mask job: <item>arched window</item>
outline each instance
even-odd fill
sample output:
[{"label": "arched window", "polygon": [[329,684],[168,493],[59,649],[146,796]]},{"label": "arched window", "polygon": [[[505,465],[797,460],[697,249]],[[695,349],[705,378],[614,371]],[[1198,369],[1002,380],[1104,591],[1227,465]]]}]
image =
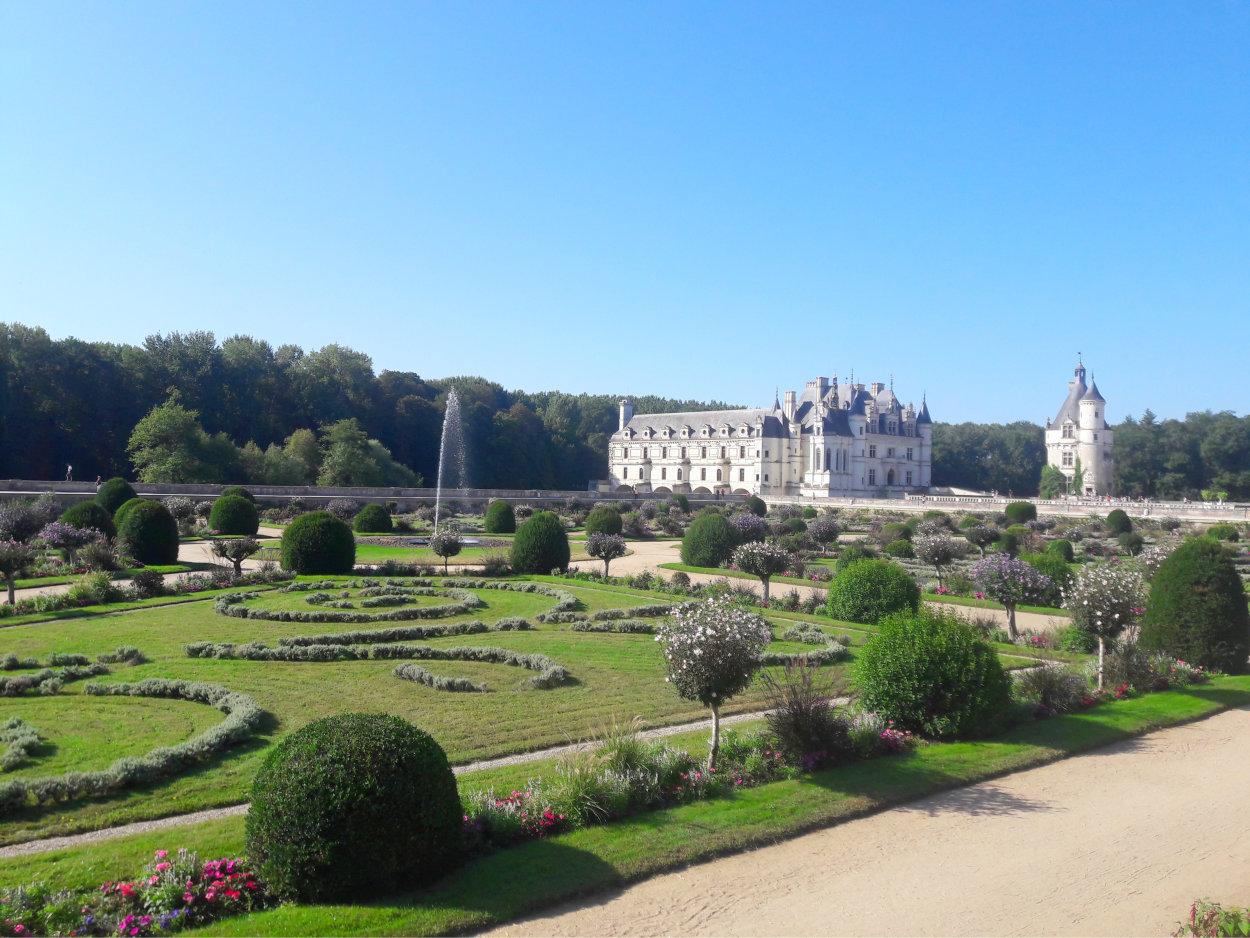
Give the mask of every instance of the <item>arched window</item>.
[{"label": "arched window", "polygon": [[701,481],[705,481],[707,472],[706,468],[700,468],[700,477]]},{"label": "arched window", "polygon": [[661,470],[661,479],[666,479],[666,469],[662,467]]},{"label": "arched window", "polygon": [[722,470],[718,468],[716,471],[716,478],[717,482],[722,481]]},{"label": "arched window", "polygon": [[677,475],[676,477],[678,481],[682,481],[682,469],[678,467],[677,471]]}]

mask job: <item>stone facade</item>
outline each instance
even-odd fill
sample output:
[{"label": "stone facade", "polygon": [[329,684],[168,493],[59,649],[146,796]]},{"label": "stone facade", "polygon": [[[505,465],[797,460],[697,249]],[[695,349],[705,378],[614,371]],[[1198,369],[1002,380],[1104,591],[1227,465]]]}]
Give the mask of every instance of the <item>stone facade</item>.
[{"label": "stone facade", "polygon": [[1048,463],[1059,469],[1072,485],[1079,465],[1082,476],[1077,495],[1112,495],[1113,455],[1113,433],[1106,420],[1106,402],[1092,377],[1089,384],[1085,384],[1086,370],[1083,363],[1078,363],[1068,387],[1068,394],[1055,419],[1047,425],[1045,433]]},{"label": "stone facade", "polygon": [[838,384],[837,377],[811,379],[801,394],[789,391],[770,408],[636,415],[631,400],[621,400],[619,427],[609,442],[609,478],[604,488],[613,492],[720,494],[817,497],[856,495],[887,496],[928,490],[931,478],[932,424],[926,401],[918,411],[909,403],[904,407],[886,384]]}]

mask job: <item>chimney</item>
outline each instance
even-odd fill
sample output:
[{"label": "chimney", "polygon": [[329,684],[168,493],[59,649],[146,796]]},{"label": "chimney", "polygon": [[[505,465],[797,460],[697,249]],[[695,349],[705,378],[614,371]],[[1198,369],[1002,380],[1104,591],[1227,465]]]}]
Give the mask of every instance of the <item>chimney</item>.
[{"label": "chimney", "polygon": [[619,401],[619,422],[618,431],[623,430],[634,414],[634,406],[632,400],[627,397]]},{"label": "chimney", "polygon": [[796,412],[796,391],[788,390],[785,395],[785,400],[783,413],[787,420],[793,420]]}]

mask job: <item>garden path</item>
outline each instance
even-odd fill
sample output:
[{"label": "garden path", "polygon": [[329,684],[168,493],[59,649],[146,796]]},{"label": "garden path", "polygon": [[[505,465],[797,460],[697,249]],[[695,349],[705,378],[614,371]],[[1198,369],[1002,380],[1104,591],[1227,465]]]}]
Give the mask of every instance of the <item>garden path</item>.
[{"label": "garden path", "polygon": [[492,935],[1075,935],[1170,935],[1196,897],[1244,906],[1249,899],[1245,875],[1250,866],[1250,801],[1234,781],[1250,771],[1250,708],[1241,708],[1047,765],[952,791],[771,846],[699,865],[495,930]]}]

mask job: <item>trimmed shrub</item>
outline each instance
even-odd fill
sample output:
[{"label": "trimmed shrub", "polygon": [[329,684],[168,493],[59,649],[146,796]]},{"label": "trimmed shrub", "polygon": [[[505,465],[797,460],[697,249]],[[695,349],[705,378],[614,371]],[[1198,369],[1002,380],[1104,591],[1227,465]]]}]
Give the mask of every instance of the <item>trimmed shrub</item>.
[{"label": "trimmed shrub", "polygon": [[739,541],[737,530],[724,516],[713,512],[699,514],[693,521],[683,536],[681,551],[682,562],[693,566],[714,568],[722,565],[728,560]]},{"label": "trimmed shrub", "polygon": [[859,652],[853,673],[862,706],[894,722],[896,727],[934,738],[964,738],[984,736],[1000,726],[1011,705],[1011,682],[990,645],[980,637],[973,626],[952,613],[925,611],[891,615],[881,620],[879,630]]},{"label": "trimmed shrub", "polygon": [[133,500],[136,504],[127,503],[121,512],[116,534],[128,554],[140,563],[147,565],[171,564],[176,563],[178,557],[179,537],[176,521],[163,504],[153,500]]},{"label": "trimmed shrub", "polygon": [[835,619],[872,624],[892,614],[908,611],[915,613],[920,605],[920,590],[914,580],[903,568],[889,560],[861,560],[851,564],[838,574],[828,587],[828,613]]},{"label": "trimmed shrub", "polygon": [[520,574],[549,574],[555,569],[566,570],[571,556],[567,533],[558,516],[548,511],[538,511],[518,527],[512,545],[510,558],[513,571]]},{"label": "trimmed shrub", "polygon": [[397,716],[351,713],[316,720],[283,739],[271,752],[255,777],[246,824],[246,851],[270,889],[282,898],[311,902],[359,899],[413,888],[434,879],[456,866],[463,856],[463,814],[456,782],[443,750],[432,737]]},{"label": "trimmed shrub", "polygon": [[488,505],[484,515],[484,522],[483,526],[486,533],[495,534],[514,533],[517,527],[516,516],[510,503],[503,500],[496,500]]},{"label": "trimmed shrub", "polygon": [[1032,502],[1016,501],[1007,504],[1004,508],[1004,515],[1011,524],[1023,524],[1029,521],[1036,520],[1037,516],[1036,506]]},{"label": "trimmed shrub", "polygon": [[390,514],[383,506],[376,504],[368,504],[357,513],[353,521],[353,530],[359,533],[386,533],[393,531],[393,522]]},{"label": "trimmed shrub", "polygon": [[356,546],[352,532],[345,522],[326,511],[313,511],[299,516],[286,527],[281,540],[281,564],[284,569],[300,574],[348,574],[352,572],[355,560]]},{"label": "trimmed shrub", "polygon": [[137,493],[131,485],[124,479],[120,477],[115,477],[104,482],[96,492],[95,501],[113,516],[121,506],[129,500],[137,498]]},{"label": "trimmed shrub", "polygon": [[1132,531],[1128,531],[1120,534],[1116,540],[1120,548],[1130,555],[1134,556],[1140,553],[1145,545],[1145,541],[1142,535]]},{"label": "trimmed shrub", "polygon": [[236,485],[225,487],[220,494],[219,498],[230,497],[239,497],[245,499],[254,505],[256,504],[256,499],[247,489],[242,486]]},{"label": "trimmed shrub", "polygon": [[901,538],[885,545],[882,552],[892,557],[908,559],[912,559],[915,555],[913,546],[911,541]]},{"label": "trimmed shrub", "polygon": [[685,494],[677,493],[670,496],[668,500],[671,503],[684,513],[690,513],[690,505],[689,500]]},{"label": "trimmed shrub", "polygon": [[1117,535],[1127,534],[1133,530],[1132,521],[1126,512],[1122,509],[1117,508],[1109,512],[1105,520],[1106,529],[1111,533]]},{"label": "trimmed shrub", "polygon": [[1143,648],[1164,653],[1202,667],[1234,673],[1244,673],[1250,651],[1250,621],[1248,617],[1245,590],[1235,567],[1221,546],[1206,538],[1194,538],[1185,542],[1161,563],[1153,579],[1139,640]]},{"label": "trimmed shrub", "polygon": [[834,564],[834,573],[839,573],[855,562],[867,559],[874,559],[878,556],[872,549],[858,544],[851,544],[843,549],[838,555]]},{"label": "trimmed shrub", "polygon": [[1020,544],[1020,539],[1017,533],[1008,530],[1001,532],[998,539],[994,544],[999,552],[1014,556],[1019,552]]},{"label": "trimmed shrub", "polygon": [[1222,540],[1232,542],[1236,542],[1240,540],[1240,533],[1238,529],[1235,525],[1228,523],[1219,523],[1209,526],[1204,535],[1216,540]]},{"label": "trimmed shrub", "polygon": [[1056,539],[1048,543],[1046,547],[1046,552],[1057,556],[1067,563],[1073,562],[1074,558],[1074,550],[1071,541],[1064,539]]},{"label": "trimmed shrub", "polygon": [[115,525],[119,530],[123,522],[126,515],[133,509],[147,500],[139,497],[135,497],[127,501],[120,506],[113,515],[113,520]]},{"label": "trimmed shrub", "polygon": [[750,495],[746,500],[745,505],[748,511],[759,517],[766,517],[768,509],[767,505],[762,498],[755,495]]},{"label": "trimmed shrub", "polygon": [[584,527],[587,535],[597,533],[619,535],[622,531],[622,518],[620,513],[612,507],[601,506],[592,510],[587,516]]},{"label": "trimmed shrub", "polygon": [[1050,585],[1045,587],[1036,595],[1035,600],[1040,606],[1061,607],[1063,595],[1070,587],[1073,577],[1072,568],[1056,553],[1048,552],[1037,554],[1024,554],[1019,558],[1050,580]]},{"label": "trimmed shrub", "polygon": [[83,501],[72,506],[60,515],[60,521],[78,528],[95,530],[106,538],[111,539],[116,536],[116,528],[112,515],[101,505],[94,501]]},{"label": "trimmed shrub", "polygon": [[209,518],[209,527],[218,534],[251,536],[257,533],[259,525],[259,515],[254,503],[248,499],[238,495],[224,495],[214,501]]}]

